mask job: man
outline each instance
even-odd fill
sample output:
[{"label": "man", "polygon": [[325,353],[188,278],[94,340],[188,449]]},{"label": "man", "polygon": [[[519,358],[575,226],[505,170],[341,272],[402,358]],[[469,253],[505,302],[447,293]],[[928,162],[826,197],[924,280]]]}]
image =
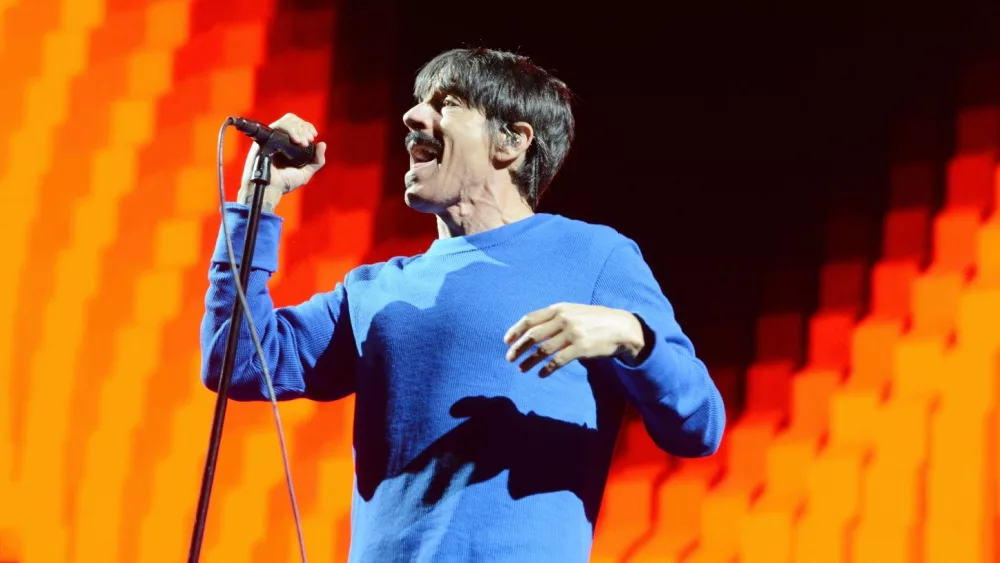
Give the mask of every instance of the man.
[{"label": "man", "polygon": [[[274,309],[266,283],[276,268],[281,219],[272,213],[281,196],[306,183],[324,164],[326,145],[318,142],[315,163],[302,169],[275,169],[268,189],[247,294],[278,397],[331,401],[355,393],[354,449],[355,465],[351,561],[586,562],[617,433],[626,403],[634,404],[654,442],[671,454],[688,457],[711,455],[718,448],[725,422],[722,399],[634,243],[612,229],[533,211],[566,157],[575,131],[567,86],[519,55],[482,49],[446,51],[425,65],[415,82],[416,105],[404,115],[411,166],[405,177],[407,205],[437,217],[439,236],[424,254],[357,267],[343,282],[299,305]],[[235,292],[221,231],[211,267],[206,313],[202,327],[203,380],[210,389],[217,388]],[[243,325],[230,397],[237,400],[266,400],[269,396],[247,327]],[[238,202],[226,206],[236,249],[242,248],[252,187],[247,178],[256,150],[251,150]],[[317,138],[316,128],[291,114],[275,122],[303,146]]]}]

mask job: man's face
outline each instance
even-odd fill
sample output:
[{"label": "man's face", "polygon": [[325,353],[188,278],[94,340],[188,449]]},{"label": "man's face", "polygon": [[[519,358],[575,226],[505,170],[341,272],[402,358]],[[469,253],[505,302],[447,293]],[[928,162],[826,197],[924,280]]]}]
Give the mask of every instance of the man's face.
[{"label": "man's face", "polygon": [[406,139],[406,147],[410,155],[410,168],[405,177],[406,188],[405,197],[407,205],[421,212],[438,213],[457,203],[464,191],[471,187],[485,183],[494,171],[492,164],[492,149],[485,116],[481,111],[470,107],[465,101],[454,95],[435,89],[403,115],[404,123],[410,131]]}]

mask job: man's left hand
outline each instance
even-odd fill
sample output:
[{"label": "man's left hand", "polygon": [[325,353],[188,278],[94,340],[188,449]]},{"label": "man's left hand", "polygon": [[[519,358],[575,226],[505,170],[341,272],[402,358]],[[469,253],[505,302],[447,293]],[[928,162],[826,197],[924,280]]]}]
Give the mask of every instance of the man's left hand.
[{"label": "man's left hand", "polygon": [[580,359],[623,356],[630,361],[638,357],[646,345],[643,328],[637,317],[628,311],[592,305],[560,303],[527,314],[509,329],[503,338],[506,344],[511,345],[506,357],[512,363],[534,346],[538,346],[537,350],[525,358],[519,367],[523,373],[554,354],[550,361],[540,370],[540,376],[545,377],[574,360]]}]

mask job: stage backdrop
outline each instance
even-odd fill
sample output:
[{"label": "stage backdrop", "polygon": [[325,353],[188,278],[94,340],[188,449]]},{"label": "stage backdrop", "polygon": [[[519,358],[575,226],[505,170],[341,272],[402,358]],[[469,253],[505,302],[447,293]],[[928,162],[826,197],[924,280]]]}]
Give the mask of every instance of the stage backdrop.
[{"label": "stage backdrop", "polygon": [[[219,226],[215,171],[216,132],[227,115],[267,120],[291,109],[331,134],[330,165],[307,190],[281,202],[285,223],[280,268],[270,284],[278,304],[294,303],[332,287],[349,269],[365,261],[421,251],[433,234],[432,224],[401,214],[398,193],[387,193],[401,156],[396,73],[384,70],[407,45],[355,3],[254,0],[0,0],[0,109],[0,187],[8,203],[0,234],[7,247],[0,282],[0,562],[176,562],[186,558],[215,397],[199,381],[198,329],[207,287],[207,259]],[[810,300],[782,299],[803,277],[779,269],[761,285],[781,306],[754,316],[749,336],[725,342],[748,353],[746,361],[720,361],[712,368],[732,410],[722,451],[704,460],[672,460],[654,448],[638,423],[625,426],[598,527],[593,561],[987,562],[996,560],[1000,283],[1000,218],[995,213],[1000,116],[988,64],[968,66],[946,130],[918,119],[900,121],[884,168],[887,203],[877,215],[842,209],[821,218]],[[270,405],[231,403],[201,560],[212,562],[297,561],[295,538]],[[352,401],[332,403],[289,402],[281,406],[311,561],[345,561],[349,541]],[[248,142],[232,132],[226,143],[226,169],[233,194]],[[387,4],[390,21],[406,24]]]}]

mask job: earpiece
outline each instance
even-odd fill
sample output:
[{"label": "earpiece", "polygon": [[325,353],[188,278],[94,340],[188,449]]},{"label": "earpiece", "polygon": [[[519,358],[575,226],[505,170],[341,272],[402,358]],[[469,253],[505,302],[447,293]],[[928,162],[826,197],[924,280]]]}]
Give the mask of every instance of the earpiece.
[{"label": "earpiece", "polygon": [[507,138],[506,145],[512,147],[517,145],[519,141],[518,135],[511,130],[507,124],[502,125],[502,130]]}]

